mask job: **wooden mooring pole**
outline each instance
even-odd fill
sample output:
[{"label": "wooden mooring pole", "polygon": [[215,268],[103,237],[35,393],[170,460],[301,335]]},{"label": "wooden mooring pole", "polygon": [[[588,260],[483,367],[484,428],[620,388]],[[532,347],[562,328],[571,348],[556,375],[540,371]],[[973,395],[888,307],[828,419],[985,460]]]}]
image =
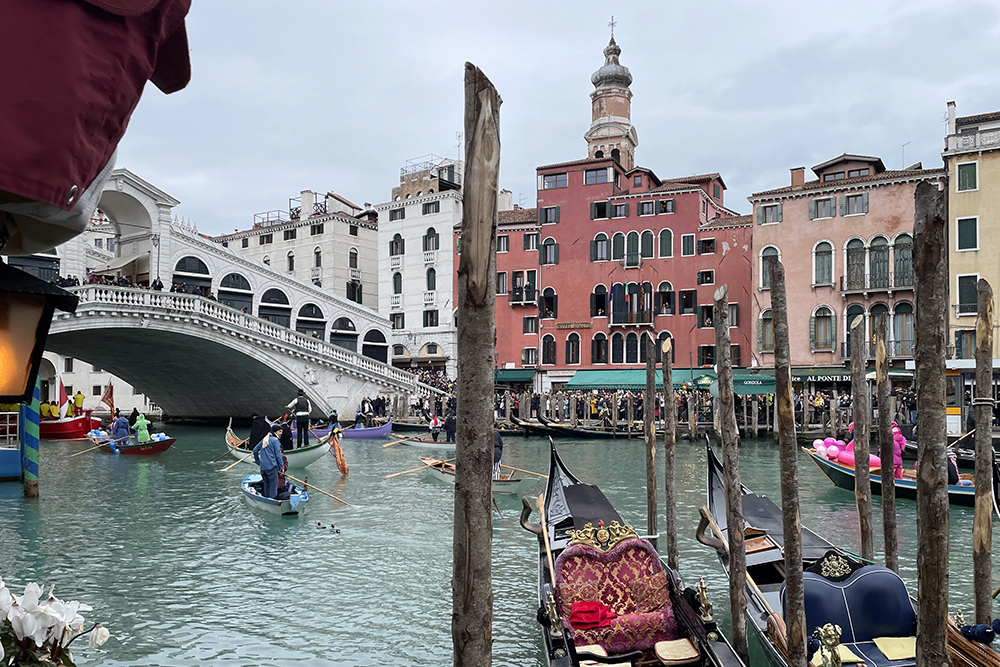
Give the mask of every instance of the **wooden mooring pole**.
[{"label": "wooden mooring pole", "polygon": [[476,66],[467,62],[465,66],[465,114],[466,160],[460,262],[458,273],[458,374],[459,378],[453,544],[453,611],[452,618],[453,664],[457,667],[489,666],[491,662],[493,597],[491,567],[492,537],[492,481],[494,434],[493,425],[495,310],[497,200],[500,153],[499,117],[500,97],[491,82]]},{"label": "wooden mooring pole", "polygon": [[739,467],[739,437],[735,417],[729,325],[728,289],[725,283],[715,291],[713,313],[716,337],[716,356],[720,402],[720,436],[722,441],[729,549],[730,588],[729,592],[732,627],[732,645],[745,664],[749,662],[745,590],[747,579],[746,568],[744,524],[742,506],[742,489]]},{"label": "wooden mooring pole", "polygon": [[862,558],[870,561],[874,561],[874,542],[872,522],[872,506],[869,465],[870,457],[870,435],[871,405],[866,376],[866,339],[864,318],[857,317],[851,327],[851,371],[854,414],[853,449],[855,460],[855,494],[860,530],[860,549]]},{"label": "wooden mooring pole", "polygon": [[952,664],[948,653],[946,628],[949,585],[950,522],[947,484],[945,347],[949,276],[948,267],[947,188],[939,190],[937,185],[924,181],[915,187],[914,249],[915,307],[915,357],[918,443],[917,502],[917,555],[918,603],[916,635],[916,661],[918,665],[938,667]]},{"label": "wooden mooring pole", "polygon": [[886,567],[898,572],[898,553],[895,490],[895,484],[888,481],[894,479],[894,442],[892,430],[892,411],[890,405],[890,381],[888,375],[888,357],[886,345],[886,318],[879,318],[876,323],[875,335],[876,341],[875,359],[876,363],[876,391],[879,416],[878,425],[879,454],[881,461],[880,471],[882,495],[883,532]]},{"label": "wooden mooring pole", "polygon": [[676,404],[672,383],[672,338],[667,338],[662,343],[662,367],[664,410],[664,462],[665,498],[664,531],[666,538],[667,561],[670,568],[677,570],[679,566],[676,513],[675,468],[676,416]]},{"label": "wooden mooring pole", "polygon": [[[643,342],[646,354],[646,382],[645,393],[643,397],[643,418],[646,459],[647,526],[647,534],[651,536],[657,535],[657,475],[655,455],[656,451],[656,438],[654,418],[654,408],[657,398],[655,387],[655,345],[651,336],[645,336]],[[658,540],[653,536],[650,540],[654,547],[658,548]]]},{"label": "wooden mooring pole", "polygon": [[979,279],[977,287],[978,295],[978,312],[976,326],[976,379],[974,404],[976,412],[975,455],[975,504],[973,534],[973,557],[975,612],[976,624],[989,624],[993,616],[991,588],[992,569],[991,564],[993,497],[993,471],[994,451],[992,445],[993,398],[992,389],[993,337],[993,295],[991,287],[985,279]]}]

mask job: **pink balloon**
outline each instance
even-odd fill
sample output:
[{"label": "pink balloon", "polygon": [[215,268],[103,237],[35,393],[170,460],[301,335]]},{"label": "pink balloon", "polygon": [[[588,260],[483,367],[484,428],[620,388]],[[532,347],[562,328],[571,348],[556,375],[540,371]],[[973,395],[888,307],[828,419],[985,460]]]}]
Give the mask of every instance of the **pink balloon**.
[{"label": "pink balloon", "polygon": [[836,444],[842,451],[846,446],[846,445],[845,441],[841,440],[837,440]]},{"label": "pink balloon", "polygon": [[836,459],[840,453],[840,449],[835,445],[828,447],[826,453],[827,457],[832,459]]},{"label": "pink balloon", "polygon": [[824,439],[824,444],[828,447],[836,444],[836,439],[832,437],[828,437]]},{"label": "pink balloon", "polygon": [[821,456],[827,456],[827,447],[820,440],[820,444],[816,445],[814,448],[817,454]]},{"label": "pink balloon", "polygon": [[812,444],[815,449],[821,445],[825,445],[826,444],[824,440],[822,439],[815,439]]}]

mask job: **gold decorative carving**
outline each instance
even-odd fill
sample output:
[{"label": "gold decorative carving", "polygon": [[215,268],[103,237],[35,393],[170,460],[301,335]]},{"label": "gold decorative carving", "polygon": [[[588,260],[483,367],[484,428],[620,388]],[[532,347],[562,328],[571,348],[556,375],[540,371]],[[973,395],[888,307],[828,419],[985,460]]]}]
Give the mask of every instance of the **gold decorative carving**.
[{"label": "gold decorative carving", "polygon": [[822,667],[841,667],[841,658],[839,650],[840,638],[842,631],[841,626],[828,623],[817,629],[821,646]]},{"label": "gold decorative carving", "polygon": [[708,600],[707,591],[707,587],[704,578],[700,577],[697,595],[697,599],[699,603],[701,614],[701,618],[704,623],[712,622],[713,618],[713,604]]},{"label": "gold decorative carving", "polygon": [[582,530],[566,530],[571,539],[570,545],[584,544],[595,548],[601,551],[607,552],[623,540],[638,537],[635,531],[631,526],[621,525],[617,520],[606,526],[603,521],[598,521],[598,526],[594,527],[591,523],[586,523]]},{"label": "gold decorative carving", "polygon": [[821,575],[827,578],[839,578],[848,575],[851,571],[851,567],[848,561],[841,556],[835,555],[830,555],[821,562]]}]

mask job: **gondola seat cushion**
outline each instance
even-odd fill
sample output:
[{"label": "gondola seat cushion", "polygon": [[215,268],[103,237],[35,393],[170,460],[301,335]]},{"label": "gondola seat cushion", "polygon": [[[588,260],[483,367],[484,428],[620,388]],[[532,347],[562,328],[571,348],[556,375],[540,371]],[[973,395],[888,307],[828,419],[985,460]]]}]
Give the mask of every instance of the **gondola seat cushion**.
[{"label": "gondola seat cushion", "polygon": [[657,642],[676,639],[678,634],[672,608],[669,604],[647,612],[639,612],[633,593],[633,582],[655,583],[663,569],[657,553],[647,541],[632,538],[624,540],[605,553],[585,544],[570,545],[560,554],[555,564],[557,590],[560,597],[560,610],[563,618],[568,620],[571,603],[570,596],[583,590],[593,590],[581,585],[592,584],[596,586],[598,602],[608,606],[617,615],[609,624],[598,627],[572,630],[576,644],[599,644],[612,655],[631,651],[651,649]]}]

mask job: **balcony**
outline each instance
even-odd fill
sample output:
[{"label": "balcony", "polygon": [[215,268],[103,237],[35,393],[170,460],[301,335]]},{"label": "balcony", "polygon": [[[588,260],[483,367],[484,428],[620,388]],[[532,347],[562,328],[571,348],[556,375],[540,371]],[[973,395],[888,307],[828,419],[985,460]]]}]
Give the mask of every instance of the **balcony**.
[{"label": "balcony", "polygon": [[[891,340],[886,342],[887,354],[889,358],[909,358],[914,356],[914,341],[909,339]],[[861,345],[866,360],[870,360],[875,358],[875,343],[867,341]],[[846,360],[851,358],[852,346],[850,342],[843,342],[841,345],[841,358]]]},{"label": "balcony", "polygon": [[640,253],[636,252],[631,252],[625,254],[619,261],[622,267],[627,269],[634,268],[640,268],[642,263],[642,258]]},{"label": "balcony", "polygon": [[437,251],[423,251],[423,260],[425,265],[434,264],[436,261],[436,257]]},{"label": "balcony", "polygon": [[354,268],[350,268],[350,280],[356,280],[361,281],[361,273],[360,269]]},{"label": "balcony", "polygon": [[393,309],[401,309],[402,305],[402,295],[400,294],[398,295],[390,295],[390,307]]},{"label": "balcony", "polygon": [[973,152],[988,148],[995,148],[1000,146],[1000,130],[996,129],[988,129],[990,130],[962,133],[963,134],[949,135],[946,140],[947,142],[946,154],[952,153]]},{"label": "balcony", "polygon": [[976,316],[978,313],[978,303],[964,303],[952,304],[952,306],[955,310],[955,315],[959,317],[968,316]]},{"label": "balcony", "polygon": [[402,262],[402,255],[395,255],[390,257],[390,270],[397,270],[401,268]]},{"label": "balcony", "polygon": [[425,306],[429,305],[433,305],[436,301],[436,291],[423,291],[423,302]]},{"label": "balcony", "polygon": [[643,309],[636,312],[630,312],[623,309],[614,309],[613,307],[609,325],[622,327],[651,325],[655,314],[653,310],[647,310]]},{"label": "balcony", "polygon": [[840,290],[843,296],[853,293],[864,293],[874,291],[886,291],[891,292],[900,289],[912,289],[914,284],[912,268],[903,271],[878,273],[874,274],[868,273],[852,273],[840,277]]},{"label": "balcony", "polygon": [[322,267],[312,267],[310,271],[310,278],[314,280],[320,278],[322,274]]},{"label": "balcony", "polygon": [[537,305],[537,289],[532,285],[526,286],[516,286],[512,288],[509,294],[509,301],[511,305]]}]

